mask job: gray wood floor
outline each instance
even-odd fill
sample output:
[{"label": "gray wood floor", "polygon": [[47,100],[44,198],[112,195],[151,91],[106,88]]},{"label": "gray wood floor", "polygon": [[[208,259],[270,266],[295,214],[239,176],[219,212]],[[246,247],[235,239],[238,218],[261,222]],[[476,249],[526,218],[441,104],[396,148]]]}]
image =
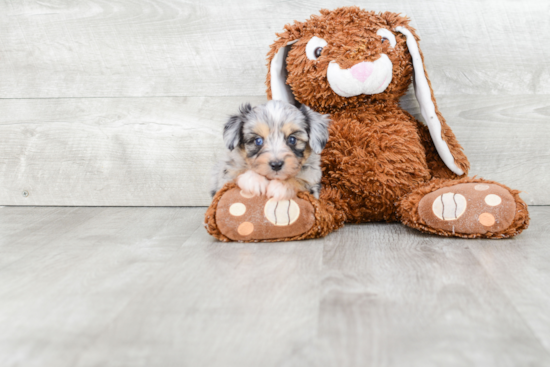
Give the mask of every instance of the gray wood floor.
[{"label": "gray wood floor", "polygon": [[10,366],[438,366],[549,366],[550,360],[550,243],[546,231],[550,229],[550,207],[531,207],[532,227],[514,239],[500,241],[447,239],[425,235],[396,224],[350,225],[322,240],[269,244],[218,243],[208,236],[202,226],[203,208],[0,207],[0,366]]}]

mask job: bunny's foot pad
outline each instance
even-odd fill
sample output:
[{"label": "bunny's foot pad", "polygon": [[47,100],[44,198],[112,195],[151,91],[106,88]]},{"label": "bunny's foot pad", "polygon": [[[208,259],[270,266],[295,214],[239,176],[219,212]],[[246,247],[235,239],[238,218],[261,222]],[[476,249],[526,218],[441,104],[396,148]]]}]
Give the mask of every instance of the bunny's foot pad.
[{"label": "bunny's foot pad", "polygon": [[421,197],[416,208],[416,223],[412,224],[402,221],[406,224],[428,232],[434,232],[446,236],[469,237],[506,238],[517,234],[527,227],[529,221],[527,207],[519,197],[517,191],[513,191],[502,185],[485,181],[459,183],[443,187],[430,192]]},{"label": "bunny's foot pad", "polygon": [[515,217],[516,206],[513,196],[506,190],[500,186],[480,183],[466,183],[440,189],[428,194],[420,201],[418,209],[420,216],[428,226],[447,231],[469,234],[493,232],[494,233],[502,231],[509,227]]},{"label": "bunny's foot pad", "polygon": [[265,241],[269,242],[280,241],[286,241],[321,237],[340,227],[344,223],[337,224],[335,220],[336,216],[316,199],[308,193],[299,193],[297,197],[291,200],[276,201],[263,196],[251,196],[247,195],[234,185],[225,188],[215,196],[213,202],[207,212],[205,218],[206,230],[215,237],[223,241],[237,241],[250,242]]},{"label": "bunny's foot pad", "polygon": [[290,200],[275,201],[264,196],[247,196],[240,189],[236,188],[227,192],[218,203],[216,214],[219,230],[229,238],[236,241],[253,240],[270,240],[278,238],[294,237],[308,231],[312,226],[315,220],[312,206],[307,202],[298,198]]}]

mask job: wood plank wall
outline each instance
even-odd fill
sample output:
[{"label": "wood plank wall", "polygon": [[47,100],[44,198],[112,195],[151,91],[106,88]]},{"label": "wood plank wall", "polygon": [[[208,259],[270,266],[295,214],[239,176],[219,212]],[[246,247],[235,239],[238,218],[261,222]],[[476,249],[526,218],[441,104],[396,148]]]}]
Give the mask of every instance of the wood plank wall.
[{"label": "wood plank wall", "polygon": [[[378,11],[396,11],[410,16],[422,39],[421,46],[441,110],[473,163],[471,173],[523,190],[523,197],[529,204],[550,205],[550,47],[545,37],[550,34],[550,2],[543,0],[434,1],[424,0],[364,1],[329,0],[311,1],[281,1],[87,0],[0,0],[0,205],[113,205],[192,206],[209,204],[208,185],[210,167],[223,150],[221,131],[225,118],[243,102],[265,102],[265,55],[277,32],[294,19],[302,20],[324,8],[353,5]],[[413,95],[404,96],[403,106],[420,118]]]}]

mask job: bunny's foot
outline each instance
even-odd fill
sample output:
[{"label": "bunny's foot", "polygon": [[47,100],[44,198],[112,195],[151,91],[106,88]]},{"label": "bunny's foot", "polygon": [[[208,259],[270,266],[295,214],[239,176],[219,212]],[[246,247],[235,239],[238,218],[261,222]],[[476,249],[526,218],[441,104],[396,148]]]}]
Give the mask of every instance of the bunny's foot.
[{"label": "bunny's foot", "polygon": [[276,200],[263,195],[257,195],[253,196],[243,191],[234,184],[228,184],[216,194],[205,215],[205,227],[210,234],[222,241],[234,241],[253,242],[264,241],[268,242],[297,240],[322,237],[343,225],[343,219],[340,220],[334,208],[321,202],[306,192],[299,192],[297,196],[289,200]]},{"label": "bunny's foot", "polygon": [[505,186],[495,182],[467,177],[459,180],[433,180],[426,185],[416,189],[400,201],[398,211],[401,221],[408,226],[427,232],[434,233],[445,236],[452,236],[468,238],[508,238],[516,235],[528,227],[529,217],[526,205],[519,196],[519,191],[512,190]]}]

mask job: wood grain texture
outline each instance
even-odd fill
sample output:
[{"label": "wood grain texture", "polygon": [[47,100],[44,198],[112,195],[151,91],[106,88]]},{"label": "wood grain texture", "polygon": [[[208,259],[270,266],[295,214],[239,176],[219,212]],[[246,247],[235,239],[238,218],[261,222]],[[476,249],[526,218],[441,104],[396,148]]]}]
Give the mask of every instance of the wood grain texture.
[{"label": "wood grain texture", "polygon": [[[203,208],[45,208],[0,208],[0,233],[7,234],[0,243],[0,254],[20,254],[18,260],[4,261],[0,267],[0,318],[3,328],[0,338],[0,365],[5,366],[25,365],[86,366],[224,366],[239,365],[256,366],[274,362],[315,335],[318,305],[318,278],[323,250],[323,240],[267,246],[263,244],[245,245],[237,243],[220,245],[202,227]],[[36,238],[21,239],[20,235],[29,220],[50,224],[33,231]],[[56,226],[64,221],[64,231]]]},{"label": "wood grain texture", "polygon": [[5,0],[0,2],[0,76],[0,98],[171,96],[221,96],[264,95],[265,57],[269,46],[285,24],[304,19],[324,8],[357,5],[369,10],[398,12],[409,16],[423,40],[421,45],[436,94],[550,94],[550,49],[539,36],[550,33],[548,18],[550,3],[542,0],[440,1],[414,0],[376,1],[326,0],[313,2],[305,0],[285,2],[275,0],[245,1],[122,0],[113,1]]},{"label": "wood grain texture", "polygon": [[[241,102],[264,103],[265,97],[244,96],[240,97],[207,97],[46,99],[0,100],[0,177],[0,205],[64,205],[183,206],[208,205],[210,201],[208,184],[211,167],[224,152],[222,128],[228,114],[236,112]],[[550,99],[546,96],[478,96],[459,95],[439,97],[440,109],[453,129],[472,163],[471,174],[495,180],[525,192],[521,196],[530,204],[550,204],[550,193],[547,188],[550,181]],[[417,104],[410,94],[403,99],[404,107],[420,118]]]},{"label": "wood grain texture", "polygon": [[[523,197],[529,204],[550,204],[549,181],[549,141],[550,50],[539,36],[550,32],[548,1],[453,1],[399,0],[392,2],[335,0],[282,2],[277,0],[247,1],[119,0],[115,1],[7,0],[0,2],[0,150],[0,205],[119,205],[142,206],[208,205],[208,173],[217,156],[223,153],[220,130],[226,116],[247,100],[256,103],[264,102],[265,55],[271,42],[286,23],[307,18],[322,8],[356,5],[367,9],[399,12],[410,16],[421,37],[427,67],[442,110],[464,146],[473,166],[471,172],[525,191]],[[409,95],[403,102],[417,116],[417,107]]]},{"label": "wood grain texture", "polygon": [[483,264],[488,274],[501,289],[524,319],[526,324],[541,341],[546,350],[550,351],[550,315],[549,311],[550,297],[547,287],[550,282],[550,259],[549,242],[547,234],[550,229],[550,207],[546,206],[539,208],[532,208],[535,213],[533,226],[534,230],[530,235],[533,245],[525,246],[521,240],[508,241],[498,248],[493,246],[485,246],[483,242],[478,241],[469,246],[472,252],[479,262]]},{"label": "wood grain texture", "polygon": [[0,366],[160,366],[468,366],[546,366],[550,364],[550,301],[546,289],[550,277],[548,236],[550,207],[532,207],[532,227],[513,239],[496,241],[451,239],[429,236],[397,224],[349,225],[321,240],[270,244],[218,243],[201,227],[204,208],[88,208],[0,207]]},{"label": "wood grain texture", "polygon": [[265,101],[264,97],[242,98],[170,98],[122,99],[56,99],[0,100],[0,108],[5,114],[0,119],[0,152],[2,182],[0,203],[10,205],[99,205],[152,206],[207,205],[210,199],[209,192],[210,171],[223,146],[222,129],[229,113],[237,112],[241,102],[248,100],[254,103]]},{"label": "wood grain texture", "polygon": [[[318,337],[287,362],[285,366],[511,366],[525,365],[543,366],[549,363],[550,319],[545,311],[550,304],[550,299],[539,292],[547,283],[550,268],[537,256],[525,257],[525,253],[540,254],[547,258],[550,252],[545,240],[550,207],[533,208],[533,225],[525,235],[508,241],[465,240],[445,239],[419,233],[397,225],[349,226],[326,242],[323,260],[323,297],[321,301]],[[521,284],[521,294],[513,294],[514,287],[519,285],[515,277],[530,280]]]}]

